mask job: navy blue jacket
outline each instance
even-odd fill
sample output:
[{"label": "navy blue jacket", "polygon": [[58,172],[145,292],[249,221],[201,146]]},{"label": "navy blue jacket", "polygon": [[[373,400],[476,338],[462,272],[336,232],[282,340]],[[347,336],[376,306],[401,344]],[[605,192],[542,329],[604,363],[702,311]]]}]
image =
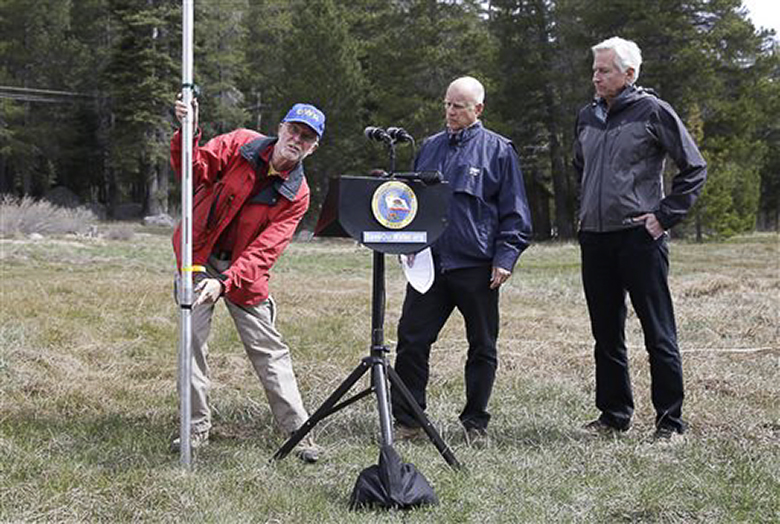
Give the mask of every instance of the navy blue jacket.
[{"label": "navy blue jacket", "polygon": [[444,131],[430,137],[423,143],[415,162],[415,171],[440,170],[453,192],[448,215],[448,224],[443,234],[431,247],[442,271],[486,265],[496,266],[511,271],[522,251],[528,247],[532,231],[530,215],[518,156],[511,141],[483,127],[480,121],[453,136]]}]

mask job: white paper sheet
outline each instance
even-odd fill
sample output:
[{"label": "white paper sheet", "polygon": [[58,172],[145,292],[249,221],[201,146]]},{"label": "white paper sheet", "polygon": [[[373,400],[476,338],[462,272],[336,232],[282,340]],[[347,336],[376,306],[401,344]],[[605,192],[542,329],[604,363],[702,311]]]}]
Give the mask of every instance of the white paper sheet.
[{"label": "white paper sheet", "polygon": [[426,293],[433,283],[434,279],[434,272],[432,256],[430,248],[427,248],[422,251],[414,255],[414,260],[410,267],[409,262],[410,257],[402,254],[400,257],[403,270],[405,276],[410,285],[417,291],[422,294]]}]

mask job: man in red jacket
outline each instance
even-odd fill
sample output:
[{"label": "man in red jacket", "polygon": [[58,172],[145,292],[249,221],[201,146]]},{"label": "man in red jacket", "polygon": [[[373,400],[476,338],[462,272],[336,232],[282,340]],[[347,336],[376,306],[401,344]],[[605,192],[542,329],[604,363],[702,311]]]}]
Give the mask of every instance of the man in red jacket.
[{"label": "man in red jacket", "polygon": [[[316,150],[324,131],[325,115],[310,104],[295,104],[278,126],[278,137],[267,137],[247,129],[240,129],[214,138],[203,146],[199,146],[200,132],[196,131],[193,148],[192,266],[204,266],[206,271],[193,274],[195,298],[192,313],[192,447],[196,448],[208,443],[211,418],[207,397],[209,386],[208,349],[207,342],[215,303],[222,297],[233,319],[248,356],[264,389],[276,422],[286,434],[294,433],[308,418],[296,382],[289,349],[275,327],[276,305],[268,291],[269,271],[290,241],[309,204],[310,194],[301,162]],[[296,454],[307,463],[318,460],[319,449],[309,437],[299,444]],[[171,143],[171,163],[177,175],[181,174],[181,131],[176,131]],[[172,237],[178,266],[181,269],[181,223]],[[180,123],[187,114],[187,106],[181,101],[177,101],[175,111]],[[194,129],[198,129],[198,102],[194,100],[192,106]],[[171,448],[177,451],[181,443],[175,438]]]}]

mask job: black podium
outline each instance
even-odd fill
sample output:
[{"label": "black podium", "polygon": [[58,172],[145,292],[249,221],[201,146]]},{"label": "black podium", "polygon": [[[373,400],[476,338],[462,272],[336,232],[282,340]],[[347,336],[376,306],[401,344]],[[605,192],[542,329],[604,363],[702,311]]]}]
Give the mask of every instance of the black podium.
[{"label": "black podium", "polygon": [[[385,279],[385,254],[406,254],[419,252],[438,238],[445,229],[451,191],[438,172],[400,173],[378,177],[352,176],[347,175],[331,179],[327,196],[315,230],[315,236],[332,237],[351,237],[373,250],[372,312],[370,353],[308,419],[283,445],[272,458],[279,460],[287,456],[319,421],[372,393],[376,394],[380,420],[381,446],[393,446],[393,433],[388,386],[388,380],[397,391],[429,438],[449,465],[455,469],[461,468],[459,462],[387,360],[388,349],[384,343]],[[368,370],[372,371],[370,387],[342,401],[343,397]]]}]

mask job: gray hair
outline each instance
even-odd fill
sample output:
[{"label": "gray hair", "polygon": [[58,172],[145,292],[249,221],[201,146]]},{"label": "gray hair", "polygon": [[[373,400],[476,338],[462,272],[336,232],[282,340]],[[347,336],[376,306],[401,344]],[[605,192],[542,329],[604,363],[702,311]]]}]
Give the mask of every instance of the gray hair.
[{"label": "gray hair", "polygon": [[591,48],[593,53],[611,50],[615,52],[615,63],[619,70],[624,73],[630,68],[634,69],[634,75],[632,83],[638,79],[642,60],[641,50],[635,42],[615,36],[605,40]]},{"label": "gray hair", "polygon": [[458,78],[451,83],[450,86],[456,85],[460,88],[466,90],[469,94],[473,96],[474,103],[483,105],[485,96],[485,89],[481,82],[475,78],[470,76],[464,76]]}]

